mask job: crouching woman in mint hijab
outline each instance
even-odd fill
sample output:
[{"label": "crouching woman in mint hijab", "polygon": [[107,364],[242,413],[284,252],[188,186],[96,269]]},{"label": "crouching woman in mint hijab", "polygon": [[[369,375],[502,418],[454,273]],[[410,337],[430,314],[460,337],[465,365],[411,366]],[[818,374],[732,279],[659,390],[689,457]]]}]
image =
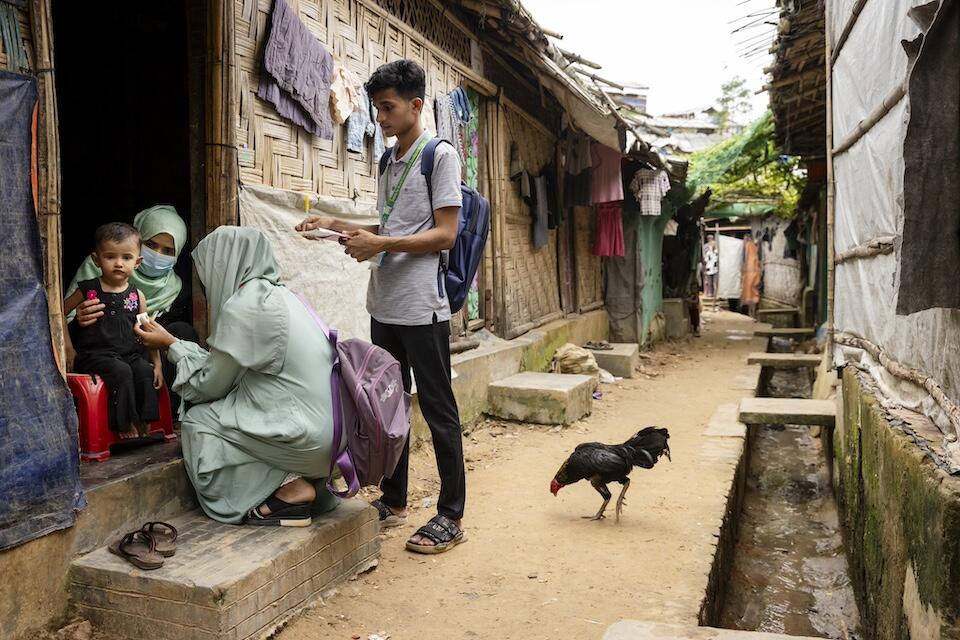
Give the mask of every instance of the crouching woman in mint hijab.
[{"label": "crouching woman in mint hijab", "polygon": [[[130,277],[131,284],[143,293],[149,302],[151,315],[157,314],[158,322],[177,338],[197,343],[198,337],[192,325],[192,303],[179,275],[173,270],[187,241],[187,227],[175,208],[169,205],[156,205],[140,212],[134,218],[133,225],[140,233],[143,244],[141,251],[143,260]],[[68,317],[71,329],[78,325],[84,327],[94,324],[103,316],[105,307],[97,298],[83,301]],[[79,282],[100,277],[102,272],[88,255],[65,291],[65,299],[76,290]],[[175,369],[171,363],[165,362],[163,368],[164,381],[168,388],[172,386]],[[67,365],[71,370],[74,357],[72,341],[67,333]],[[181,400],[171,392],[171,403],[175,416]]]},{"label": "crouching woman in mint hijab", "polygon": [[[167,358],[177,366],[173,389],[192,405],[183,418],[181,436],[186,469],[206,514],[220,522],[291,526],[309,526],[312,504],[318,496],[312,482],[328,476],[333,436],[333,420],[330,384],[334,353],[325,335],[297,297],[279,283],[279,269],[266,237],[254,229],[221,226],[198,244],[192,255],[199,277],[204,286],[210,311],[209,351],[171,335],[155,322],[135,330],[147,348],[167,349]],[[316,507],[331,509],[337,502],[328,492],[322,491]]]}]

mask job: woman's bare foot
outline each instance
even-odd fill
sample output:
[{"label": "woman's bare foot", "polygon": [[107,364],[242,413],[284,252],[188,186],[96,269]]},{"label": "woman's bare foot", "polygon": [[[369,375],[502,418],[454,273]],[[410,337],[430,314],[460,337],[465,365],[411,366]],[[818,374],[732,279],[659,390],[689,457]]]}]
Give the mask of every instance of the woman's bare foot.
[{"label": "woman's bare foot", "polygon": [[[280,487],[274,494],[276,498],[285,502],[296,505],[312,503],[316,497],[316,491],[313,485],[302,478],[298,478]],[[271,511],[265,502],[256,509],[262,516],[266,516],[270,515]]]}]

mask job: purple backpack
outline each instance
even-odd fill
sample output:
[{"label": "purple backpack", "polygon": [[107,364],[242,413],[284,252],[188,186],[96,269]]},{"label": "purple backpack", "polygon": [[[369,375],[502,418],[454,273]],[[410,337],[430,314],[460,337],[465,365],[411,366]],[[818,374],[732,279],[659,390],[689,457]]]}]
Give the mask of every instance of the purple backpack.
[{"label": "purple backpack", "polygon": [[[334,433],[330,472],[327,484],[329,491],[341,497],[350,497],[356,494],[361,486],[378,485],[383,478],[392,475],[404,448],[410,429],[411,402],[409,394],[405,392],[399,363],[386,350],[359,339],[338,340],[337,331],[327,326],[302,296],[296,294],[329,340],[335,354],[331,378],[331,393],[334,417]],[[339,468],[348,488],[346,492],[339,492],[333,486],[332,479],[334,468]],[[344,430],[347,437],[346,449],[337,455]]]}]

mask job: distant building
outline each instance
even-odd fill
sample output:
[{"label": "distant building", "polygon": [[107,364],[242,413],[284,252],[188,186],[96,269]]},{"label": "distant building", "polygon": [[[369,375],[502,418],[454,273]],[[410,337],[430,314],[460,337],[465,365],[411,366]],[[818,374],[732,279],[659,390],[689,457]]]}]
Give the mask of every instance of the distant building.
[{"label": "distant building", "polygon": [[739,127],[728,127],[726,131],[721,132],[717,109],[713,107],[671,113],[652,117],[646,122],[651,126],[664,131],[667,135],[656,141],[657,146],[677,155],[687,155],[711,147],[736,132]]},{"label": "distant building", "polygon": [[650,87],[636,83],[624,83],[624,89],[608,88],[604,87],[607,92],[618,104],[638,113],[646,114],[649,89]]}]

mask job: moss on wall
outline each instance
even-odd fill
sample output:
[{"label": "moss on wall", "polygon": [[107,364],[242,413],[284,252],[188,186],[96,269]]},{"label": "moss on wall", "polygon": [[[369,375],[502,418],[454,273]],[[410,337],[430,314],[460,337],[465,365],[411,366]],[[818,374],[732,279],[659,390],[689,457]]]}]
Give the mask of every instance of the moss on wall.
[{"label": "moss on wall", "polygon": [[843,372],[842,420],[834,435],[836,493],[847,541],[851,574],[863,617],[865,637],[886,640],[911,638],[911,630],[926,637],[960,638],[960,478],[949,476],[934,465],[903,431],[894,428],[871,392],[863,386],[851,367]]}]

